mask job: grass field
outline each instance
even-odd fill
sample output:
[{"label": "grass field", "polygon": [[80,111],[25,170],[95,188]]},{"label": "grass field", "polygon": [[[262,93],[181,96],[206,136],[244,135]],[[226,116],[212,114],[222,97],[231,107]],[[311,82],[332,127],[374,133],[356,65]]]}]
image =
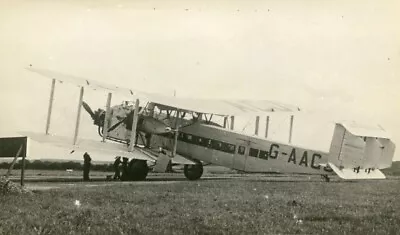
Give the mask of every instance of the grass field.
[{"label": "grass field", "polygon": [[[400,229],[400,204],[397,200],[400,187],[400,180],[347,182],[322,182],[317,178],[301,181],[286,180],[279,182],[272,181],[265,177],[248,177],[237,179],[164,182],[128,183],[112,182],[102,186],[90,187],[84,183],[79,183],[75,186],[35,192],[31,195],[12,195],[0,196],[0,234],[166,234],[319,234],[323,233],[338,234],[396,234]],[[74,203],[77,199],[82,204],[78,207]]]}]

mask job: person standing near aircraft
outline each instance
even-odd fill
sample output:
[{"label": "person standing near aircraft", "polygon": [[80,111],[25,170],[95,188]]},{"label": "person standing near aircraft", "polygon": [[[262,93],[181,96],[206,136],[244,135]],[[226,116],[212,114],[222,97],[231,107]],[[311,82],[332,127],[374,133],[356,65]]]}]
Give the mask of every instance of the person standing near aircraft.
[{"label": "person standing near aircraft", "polygon": [[114,180],[116,179],[120,180],[121,178],[120,173],[119,166],[121,162],[121,157],[119,156],[118,155],[115,159],[113,166],[114,166],[115,175],[114,176]]},{"label": "person standing near aircraft", "polygon": [[128,180],[129,176],[128,178],[128,161],[129,159],[125,157],[123,157],[122,166],[122,173],[121,180],[123,181]]},{"label": "person standing near aircraft", "polygon": [[91,158],[90,156],[86,151],[84,155],[83,154],[84,162],[83,170],[84,170],[83,176],[83,180],[85,181],[89,181],[90,179],[89,180],[89,175],[91,163]]}]

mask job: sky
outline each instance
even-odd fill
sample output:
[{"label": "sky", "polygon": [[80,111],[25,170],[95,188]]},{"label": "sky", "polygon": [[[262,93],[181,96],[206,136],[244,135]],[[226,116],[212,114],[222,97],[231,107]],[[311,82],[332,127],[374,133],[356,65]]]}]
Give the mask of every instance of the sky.
[{"label": "sky", "polygon": [[[132,88],[171,95],[175,89],[178,97],[240,99],[269,99],[297,105],[304,111],[295,115],[293,143],[320,150],[329,150],[334,123],[341,120],[353,120],[364,123],[379,124],[388,131],[396,144],[400,143],[400,79],[400,30],[398,26],[400,5],[397,1],[319,1],[311,0],[187,1],[123,1],[52,1],[48,0],[26,1],[0,1],[0,96],[2,111],[0,118],[0,135],[5,136],[24,130],[44,131],[51,81],[23,69],[31,64],[35,67],[44,68]],[[76,117],[79,89],[71,85],[57,83],[51,133],[72,134]],[[289,114],[275,113],[271,115],[270,138],[286,142],[288,137]],[[106,106],[106,92],[87,90],[84,99],[95,108]],[[89,116],[83,112],[80,135],[84,137],[93,137],[96,130]],[[251,134],[254,130],[254,117],[243,117],[235,128]],[[112,104],[120,104],[122,97],[115,97]],[[395,160],[400,160],[400,154],[396,152]],[[265,117],[261,117],[261,123],[265,123]]]}]

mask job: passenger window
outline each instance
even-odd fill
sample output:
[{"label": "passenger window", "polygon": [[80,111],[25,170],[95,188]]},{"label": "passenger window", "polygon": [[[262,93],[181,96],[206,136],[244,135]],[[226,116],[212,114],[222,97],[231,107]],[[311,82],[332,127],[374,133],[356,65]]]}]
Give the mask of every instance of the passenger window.
[{"label": "passenger window", "polygon": [[263,159],[268,159],[268,152],[266,151],[260,150],[259,157]]},{"label": "passenger window", "polygon": [[207,146],[208,148],[212,148],[212,140],[209,139],[208,142]]},{"label": "passenger window", "polygon": [[238,154],[243,155],[245,154],[245,147],[243,146],[239,146],[238,150]]},{"label": "passenger window", "polygon": [[203,138],[199,138],[199,143],[201,146],[208,147],[208,145],[209,139],[205,138],[201,137]]},{"label": "passenger window", "polygon": [[258,157],[258,154],[259,150],[258,149],[250,148],[249,155],[250,156],[254,157]]},{"label": "passenger window", "polygon": [[235,153],[235,145],[224,143],[222,149],[223,147],[223,151],[229,153]]},{"label": "passenger window", "polygon": [[192,135],[187,134],[189,135],[187,135],[187,140],[190,141],[192,140]]},{"label": "passenger window", "polygon": [[221,150],[222,144],[221,142],[214,140],[212,142],[212,148],[216,150]]}]

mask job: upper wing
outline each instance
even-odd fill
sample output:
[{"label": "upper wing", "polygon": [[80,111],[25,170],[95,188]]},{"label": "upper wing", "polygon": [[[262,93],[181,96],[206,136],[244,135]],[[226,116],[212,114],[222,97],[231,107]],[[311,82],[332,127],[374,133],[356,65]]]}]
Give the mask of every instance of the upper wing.
[{"label": "upper wing", "polygon": [[163,108],[169,109],[173,109],[177,108],[184,111],[189,111],[203,113],[207,113],[224,116],[241,114],[246,113],[254,113],[252,114],[278,111],[299,111],[298,107],[274,101],[264,100],[230,100],[179,98],[166,96],[117,86],[104,83],[93,80],[61,73],[44,69],[33,68],[31,67],[26,70],[37,73],[48,78],[55,79],[61,82],[66,82],[75,84],[79,86],[88,86],[94,89],[102,89],[126,95],[133,96],[139,99],[152,102]]}]

